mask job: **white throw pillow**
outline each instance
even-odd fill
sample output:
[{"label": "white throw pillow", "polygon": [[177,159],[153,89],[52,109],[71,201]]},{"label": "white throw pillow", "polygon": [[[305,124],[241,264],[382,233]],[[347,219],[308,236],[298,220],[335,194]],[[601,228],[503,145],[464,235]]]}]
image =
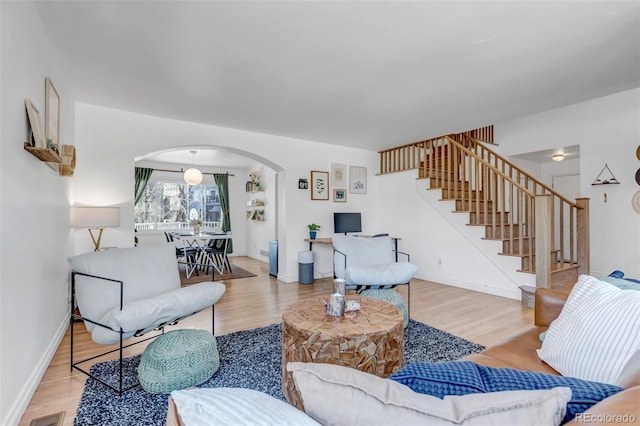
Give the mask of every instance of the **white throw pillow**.
[{"label": "white throw pillow", "polygon": [[427,424],[431,426],[446,425],[515,425],[524,426],[559,425],[563,418],[572,393],[569,388],[561,387],[548,390],[512,391],[446,397],[442,399],[414,392],[408,386],[350,368],[328,364],[310,363],[288,363],[287,368],[292,372],[296,387],[302,399],[306,413],[324,425],[380,425],[403,424],[410,425]]},{"label": "white throw pillow", "polygon": [[[134,332],[143,330],[142,334],[152,330],[163,324],[188,316],[215,304],[224,293],[226,289],[223,284],[215,282],[202,282],[145,299],[130,302],[124,305],[122,311],[118,306],[107,313],[97,322],[109,326],[115,330],[121,329],[125,332],[124,339],[132,336]],[[92,338],[98,344],[113,344],[119,342],[119,334],[102,327],[95,327],[91,330]]]},{"label": "white throw pillow", "polygon": [[254,390],[238,388],[201,388],[188,390],[172,391],[171,396],[175,403],[180,420],[185,426],[216,425],[226,426],[231,425],[267,425],[318,426],[318,423],[301,411],[283,401],[274,398],[269,395]]},{"label": "white throw pillow", "polygon": [[538,351],[538,356],[563,375],[615,385],[622,370],[629,360],[640,348],[640,292],[632,290],[623,290],[588,275],[581,275],[572,290],[558,318],[551,323],[541,347]]}]

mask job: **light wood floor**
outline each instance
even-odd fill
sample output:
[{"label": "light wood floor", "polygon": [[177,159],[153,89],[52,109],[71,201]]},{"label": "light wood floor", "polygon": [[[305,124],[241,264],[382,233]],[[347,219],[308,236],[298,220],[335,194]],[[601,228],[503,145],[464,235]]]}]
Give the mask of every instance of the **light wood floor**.
[{"label": "light wood floor", "polygon": [[[517,301],[415,279],[411,283],[411,318],[486,346],[494,344],[509,336],[525,329],[533,324],[533,309],[525,308]],[[226,282],[226,293],[215,306],[215,334],[220,335],[267,325],[280,322],[282,309],[286,306],[303,298],[329,295],[332,288],[332,279],[315,280],[314,284],[283,283],[268,275],[268,264],[244,257],[233,257],[233,263],[258,275],[257,277],[231,280]],[[19,425],[29,425],[32,419],[65,410],[64,425],[72,425],[85,382],[86,376],[76,371],[69,372],[69,332],[67,332],[34,395]],[[104,351],[104,347],[93,344],[83,326],[78,324],[75,335],[79,356],[85,358]],[[210,329],[212,311],[208,310],[183,321],[174,328],[195,328]],[[126,355],[140,354],[146,342],[127,350]],[[401,288],[401,292],[406,299],[406,289]]]}]

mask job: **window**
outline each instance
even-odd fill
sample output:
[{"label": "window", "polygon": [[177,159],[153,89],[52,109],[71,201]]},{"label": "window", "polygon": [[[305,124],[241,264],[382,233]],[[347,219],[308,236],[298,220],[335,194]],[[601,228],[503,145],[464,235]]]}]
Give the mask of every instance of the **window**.
[{"label": "window", "polygon": [[162,182],[149,181],[141,198],[135,207],[135,230],[148,230],[189,229],[191,219],[201,219],[205,228],[221,228],[222,217],[217,185],[208,185],[190,186],[184,183]]}]

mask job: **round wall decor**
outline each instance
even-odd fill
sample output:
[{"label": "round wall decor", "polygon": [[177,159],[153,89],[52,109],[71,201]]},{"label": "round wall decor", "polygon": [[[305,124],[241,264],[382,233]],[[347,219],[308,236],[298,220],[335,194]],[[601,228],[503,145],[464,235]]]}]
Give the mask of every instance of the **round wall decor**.
[{"label": "round wall decor", "polygon": [[639,161],[640,159],[640,145],[639,145],[636,151],[636,156],[638,159]]},{"label": "round wall decor", "polygon": [[638,185],[640,185],[640,167],[636,172],[635,176],[635,180]]},{"label": "round wall decor", "polygon": [[640,190],[634,194],[634,195],[632,199],[632,206],[637,213],[640,213]]}]

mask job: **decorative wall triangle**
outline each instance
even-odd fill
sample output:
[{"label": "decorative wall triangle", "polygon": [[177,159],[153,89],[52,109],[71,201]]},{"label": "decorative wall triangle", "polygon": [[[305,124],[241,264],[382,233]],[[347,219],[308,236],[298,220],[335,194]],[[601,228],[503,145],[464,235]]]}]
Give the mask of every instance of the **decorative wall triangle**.
[{"label": "decorative wall triangle", "polygon": [[593,185],[616,184],[620,183],[615,177],[606,163],[604,167],[601,171],[592,184]]}]

